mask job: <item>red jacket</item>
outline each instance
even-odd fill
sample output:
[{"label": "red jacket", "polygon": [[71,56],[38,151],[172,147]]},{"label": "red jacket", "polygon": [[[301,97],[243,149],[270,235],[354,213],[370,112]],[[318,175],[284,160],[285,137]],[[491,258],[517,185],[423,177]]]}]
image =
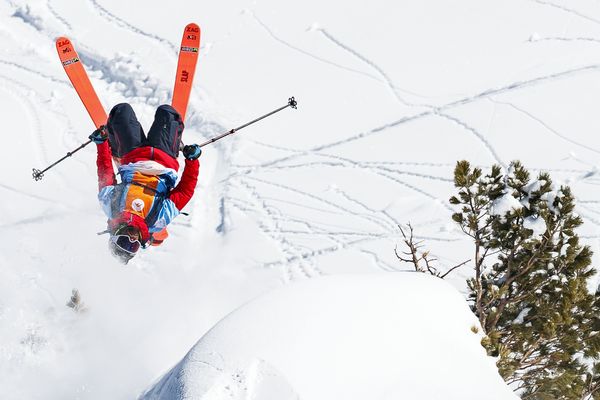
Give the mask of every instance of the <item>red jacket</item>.
[{"label": "red jacket", "polygon": [[[197,183],[199,171],[199,160],[186,160],[184,169],[179,182],[171,192],[168,197],[176,206],[179,210],[183,209],[192,197]],[[147,146],[135,149],[123,156],[121,160],[122,164],[146,160],[153,160],[166,167],[178,171],[179,167],[178,160],[159,149]],[[117,184],[112,163],[112,157],[108,141],[104,143],[97,145],[97,163],[99,190],[106,186]]]}]

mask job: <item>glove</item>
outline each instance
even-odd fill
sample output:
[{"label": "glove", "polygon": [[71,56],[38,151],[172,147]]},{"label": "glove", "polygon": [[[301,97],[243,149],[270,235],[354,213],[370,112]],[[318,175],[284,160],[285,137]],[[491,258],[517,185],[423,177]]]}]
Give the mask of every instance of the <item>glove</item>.
[{"label": "glove", "polygon": [[197,160],[200,156],[202,153],[202,151],[199,145],[195,144],[191,145],[188,145],[184,146],[183,150],[183,154],[186,159],[191,160]]},{"label": "glove", "polygon": [[102,125],[91,134],[88,138],[92,141],[97,144],[101,144],[105,142],[108,138],[108,134],[104,125]]}]

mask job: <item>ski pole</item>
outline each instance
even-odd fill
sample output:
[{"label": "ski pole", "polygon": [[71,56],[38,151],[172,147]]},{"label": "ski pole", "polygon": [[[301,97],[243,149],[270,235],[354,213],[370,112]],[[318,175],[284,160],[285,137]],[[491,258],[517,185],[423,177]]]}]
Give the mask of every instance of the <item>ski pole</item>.
[{"label": "ski pole", "polygon": [[33,168],[33,178],[36,182],[42,179],[45,172],[61,162],[86,146],[92,142],[92,140],[90,140],[85,143],[81,145],[77,148],[69,152],[63,157],[46,168],[40,171],[40,170]]},{"label": "ski pole", "polygon": [[[279,108],[268,113],[249,122],[220,135],[209,140],[199,145],[201,147],[208,145],[208,144],[213,143],[229,135],[233,134],[242,129],[250,125],[289,107],[297,109],[297,102],[294,97],[290,97],[286,105]],[[33,176],[34,180],[38,181],[42,179],[45,172],[61,162],[86,146],[92,142],[91,139],[77,148],[67,153],[66,155],[43,170],[33,169]]]},{"label": "ski pole", "polygon": [[229,135],[233,134],[242,129],[252,124],[272,115],[289,107],[294,108],[292,109],[297,109],[297,102],[294,97],[290,97],[288,101],[287,105],[281,107],[249,122],[220,135],[213,138],[199,145],[199,147],[203,147],[207,145],[215,142]]}]

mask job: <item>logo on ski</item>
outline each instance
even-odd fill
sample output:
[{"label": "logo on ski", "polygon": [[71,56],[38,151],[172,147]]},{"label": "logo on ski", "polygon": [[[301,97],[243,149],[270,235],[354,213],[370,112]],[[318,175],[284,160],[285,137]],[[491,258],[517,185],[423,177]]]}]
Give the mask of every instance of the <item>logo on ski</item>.
[{"label": "logo on ski", "polygon": [[181,49],[182,52],[189,52],[196,53],[198,52],[198,48],[196,47],[194,47],[182,46]]},{"label": "logo on ski", "polygon": [[67,60],[62,63],[64,67],[65,67],[72,64],[76,63],[80,61],[79,58],[72,58],[74,59]]},{"label": "logo on ski", "polygon": [[199,28],[191,26],[190,26],[186,28],[186,32],[190,32],[197,33],[199,32]]},{"label": "logo on ski", "polygon": [[197,38],[197,36],[192,34],[190,34],[185,37],[189,40],[195,41]]},{"label": "logo on ski", "polygon": [[183,70],[181,75],[180,82],[188,82],[189,76],[189,72],[185,70]]},{"label": "logo on ski", "polygon": [[63,47],[71,44],[69,40],[60,40],[62,41],[58,41],[58,47]]}]

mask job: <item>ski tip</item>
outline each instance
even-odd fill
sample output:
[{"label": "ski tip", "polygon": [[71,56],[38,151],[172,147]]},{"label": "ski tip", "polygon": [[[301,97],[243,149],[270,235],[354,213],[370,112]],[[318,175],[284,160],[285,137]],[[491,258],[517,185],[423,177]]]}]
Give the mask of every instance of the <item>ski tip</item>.
[{"label": "ski tip", "polygon": [[60,42],[61,45],[62,44],[66,42],[70,43],[70,39],[68,37],[64,36],[60,36],[56,38],[55,37],[55,42],[58,47]]},{"label": "ski tip", "polygon": [[198,24],[192,22],[192,23],[187,24],[184,30],[184,34],[195,34],[200,35],[201,31],[201,30]]},{"label": "ski tip", "polygon": [[65,47],[72,47],[72,44],[69,38],[62,36],[57,38],[56,38],[55,42],[56,46],[57,49],[61,49]]},{"label": "ski tip", "polygon": [[56,39],[56,49],[59,55],[60,59],[64,66],[66,66],[69,64],[64,64],[65,61],[70,60],[73,62],[78,62],[78,56],[73,46],[71,41],[67,37],[61,36]]}]

